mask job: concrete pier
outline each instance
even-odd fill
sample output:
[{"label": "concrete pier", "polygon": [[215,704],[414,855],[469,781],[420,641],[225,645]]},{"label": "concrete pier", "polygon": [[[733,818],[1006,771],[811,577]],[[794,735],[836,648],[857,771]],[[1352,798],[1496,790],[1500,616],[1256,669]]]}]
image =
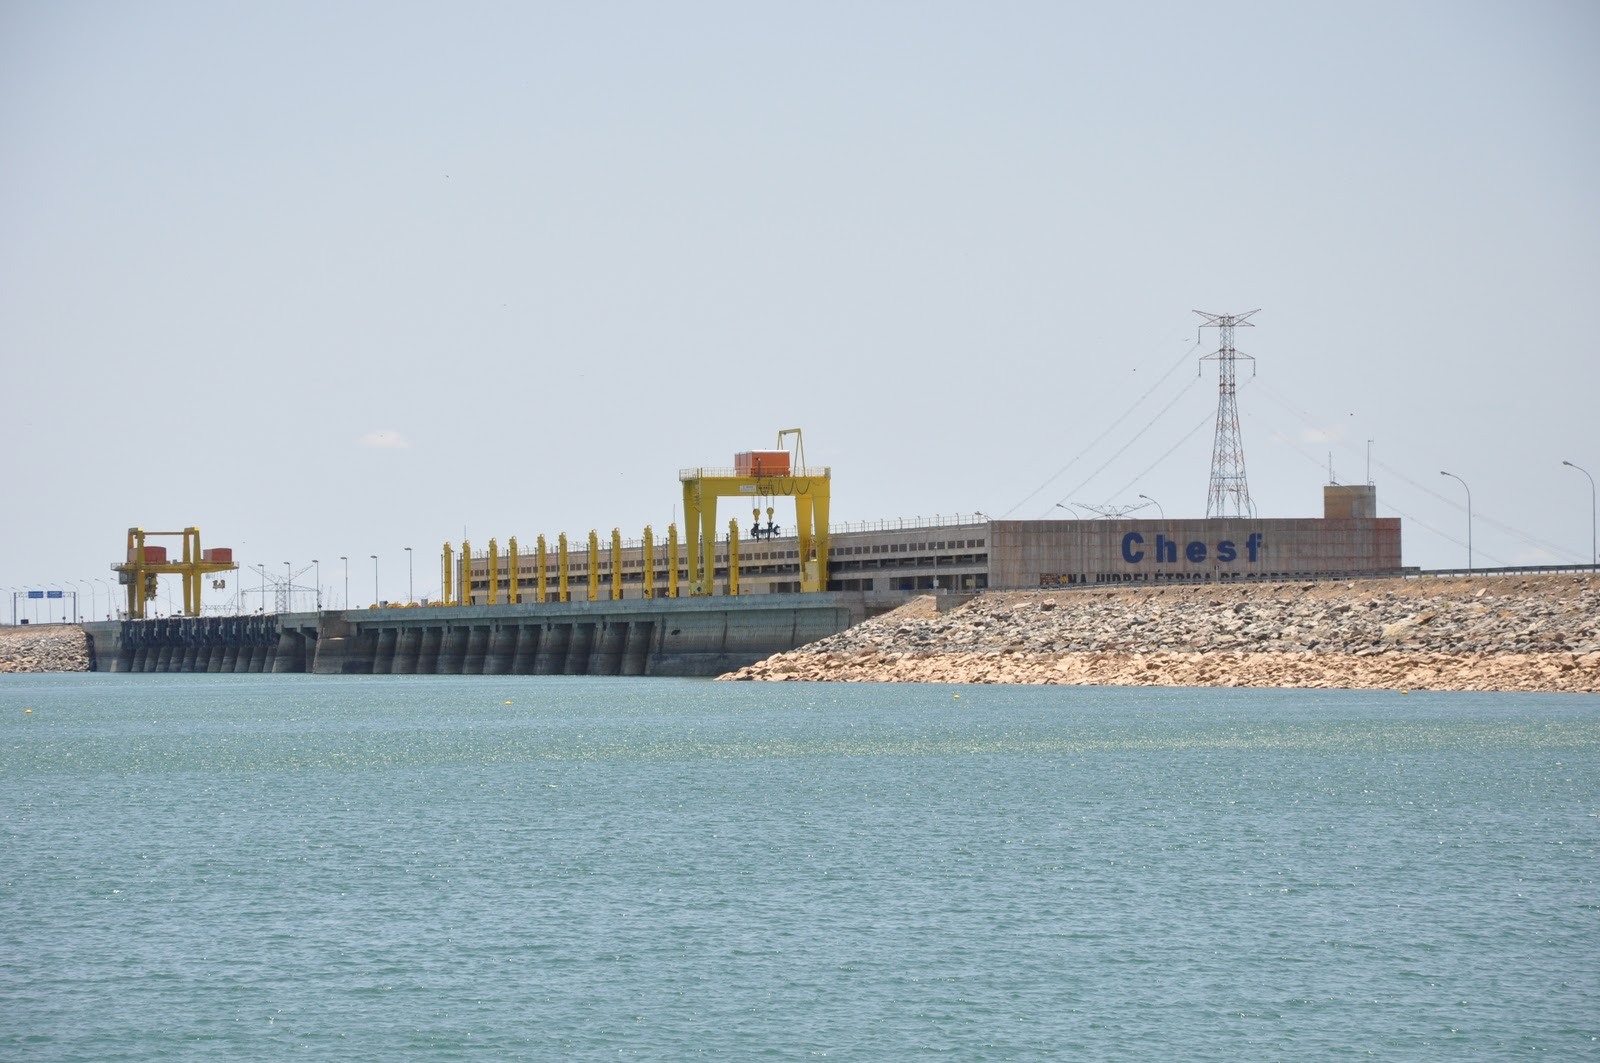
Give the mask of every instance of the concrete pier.
[{"label": "concrete pier", "polygon": [[474,674],[715,676],[841,631],[869,615],[897,605],[905,596],[826,593],[510,605],[449,606],[94,623],[85,625],[97,670],[132,672],[265,672],[333,674]]}]

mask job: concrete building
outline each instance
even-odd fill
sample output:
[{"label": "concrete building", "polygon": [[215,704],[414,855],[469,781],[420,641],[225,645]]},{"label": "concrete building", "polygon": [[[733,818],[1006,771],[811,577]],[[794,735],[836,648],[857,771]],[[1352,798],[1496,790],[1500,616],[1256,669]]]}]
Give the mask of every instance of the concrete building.
[{"label": "concrete building", "polygon": [[[1138,582],[1152,583],[1387,575],[1402,572],[1400,519],[1376,517],[1376,494],[1373,486],[1327,486],[1322,518],[1121,519],[1005,521],[976,516],[938,520],[890,521],[831,529],[828,562],[829,590],[884,592],[931,591],[964,592]],[[738,585],[741,596],[798,591],[800,554],[796,538],[741,540],[738,547]],[[622,549],[622,598],[641,598],[644,591],[643,549],[633,542]],[[569,558],[570,600],[579,601],[588,597],[589,572],[587,551],[573,551]],[[477,553],[470,560],[471,602],[486,605],[490,592],[487,553]],[[533,556],[524,554],[518,562],[519,600],[533,602],[537,577]],[[654,547],[655,597],[666,597],[670,564],[660,542]],[[612,599],[612,565],[608,549],[598,557],[598,600]],[[718,593],[728,593],[728,542],[722,541],[716,551]],[[497,601],[509,602],[509,558],[498,557]],[[553,553],[546,560],[546,586],[553,602],[558,560]],[[679,557],[680,587],[687,587],[687,559]]]}]

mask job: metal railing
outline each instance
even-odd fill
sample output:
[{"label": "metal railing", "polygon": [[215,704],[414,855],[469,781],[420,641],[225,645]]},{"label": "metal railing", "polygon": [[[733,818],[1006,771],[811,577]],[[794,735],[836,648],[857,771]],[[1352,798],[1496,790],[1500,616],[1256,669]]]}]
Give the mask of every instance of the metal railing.
[{"label": "metal railing", "polygon": [[814,478],[819,479],[831,477],[831,467],[798,466],[786,473],[775,475],[760,474],[731,467],[703,467],[683,468],[679,470],[680,481],[696,479],[715,478],[779,479],[783,478],[796,479]]},{"label": "metal railing", "polygon": [[1426,570],[1416,569],[1407,569],[1402,574],[1407,577],[1422,577],[1445,576],[1445,577],[1495,575],[1528,575],[1566,573],[1600,573],[1600,566],[1592,563],[1579,563],[1575,564],[1556,564],[1519,566],[1459,568]]},{"label": "metal railing", "polygon": [[982,513],[964,514],[936,515],[930,517],[895,518],[830,525],[830,534],[866,532],[878,532],[986,525],[991,519]]}]

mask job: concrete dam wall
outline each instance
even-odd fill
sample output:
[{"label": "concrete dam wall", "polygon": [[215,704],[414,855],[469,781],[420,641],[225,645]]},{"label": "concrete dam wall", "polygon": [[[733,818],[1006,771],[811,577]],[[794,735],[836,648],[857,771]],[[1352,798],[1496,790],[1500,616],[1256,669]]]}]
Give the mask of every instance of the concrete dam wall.
[{"label": "concrete dam wall", "polygon": [[714,676],[836,633],[865,617],[865,603],[834,592],[710,598],[361,610],[230,617],[177,618],[86,624],[95,671],[217,673],[630,675]]}]

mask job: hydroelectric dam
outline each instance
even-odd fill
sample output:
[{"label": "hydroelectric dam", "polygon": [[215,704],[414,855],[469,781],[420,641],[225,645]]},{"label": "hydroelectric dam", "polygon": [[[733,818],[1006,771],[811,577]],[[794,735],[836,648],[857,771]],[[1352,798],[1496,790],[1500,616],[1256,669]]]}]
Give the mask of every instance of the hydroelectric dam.
[{"label": "hydroelectric dam", "polygon": [[471,606],[446,606],[84,623],[94,670],[118,672],[220,673],[409,674],[715,676],[836,633],[869,615],[889,609],[910,596],[823,592],[750,596]]}]

